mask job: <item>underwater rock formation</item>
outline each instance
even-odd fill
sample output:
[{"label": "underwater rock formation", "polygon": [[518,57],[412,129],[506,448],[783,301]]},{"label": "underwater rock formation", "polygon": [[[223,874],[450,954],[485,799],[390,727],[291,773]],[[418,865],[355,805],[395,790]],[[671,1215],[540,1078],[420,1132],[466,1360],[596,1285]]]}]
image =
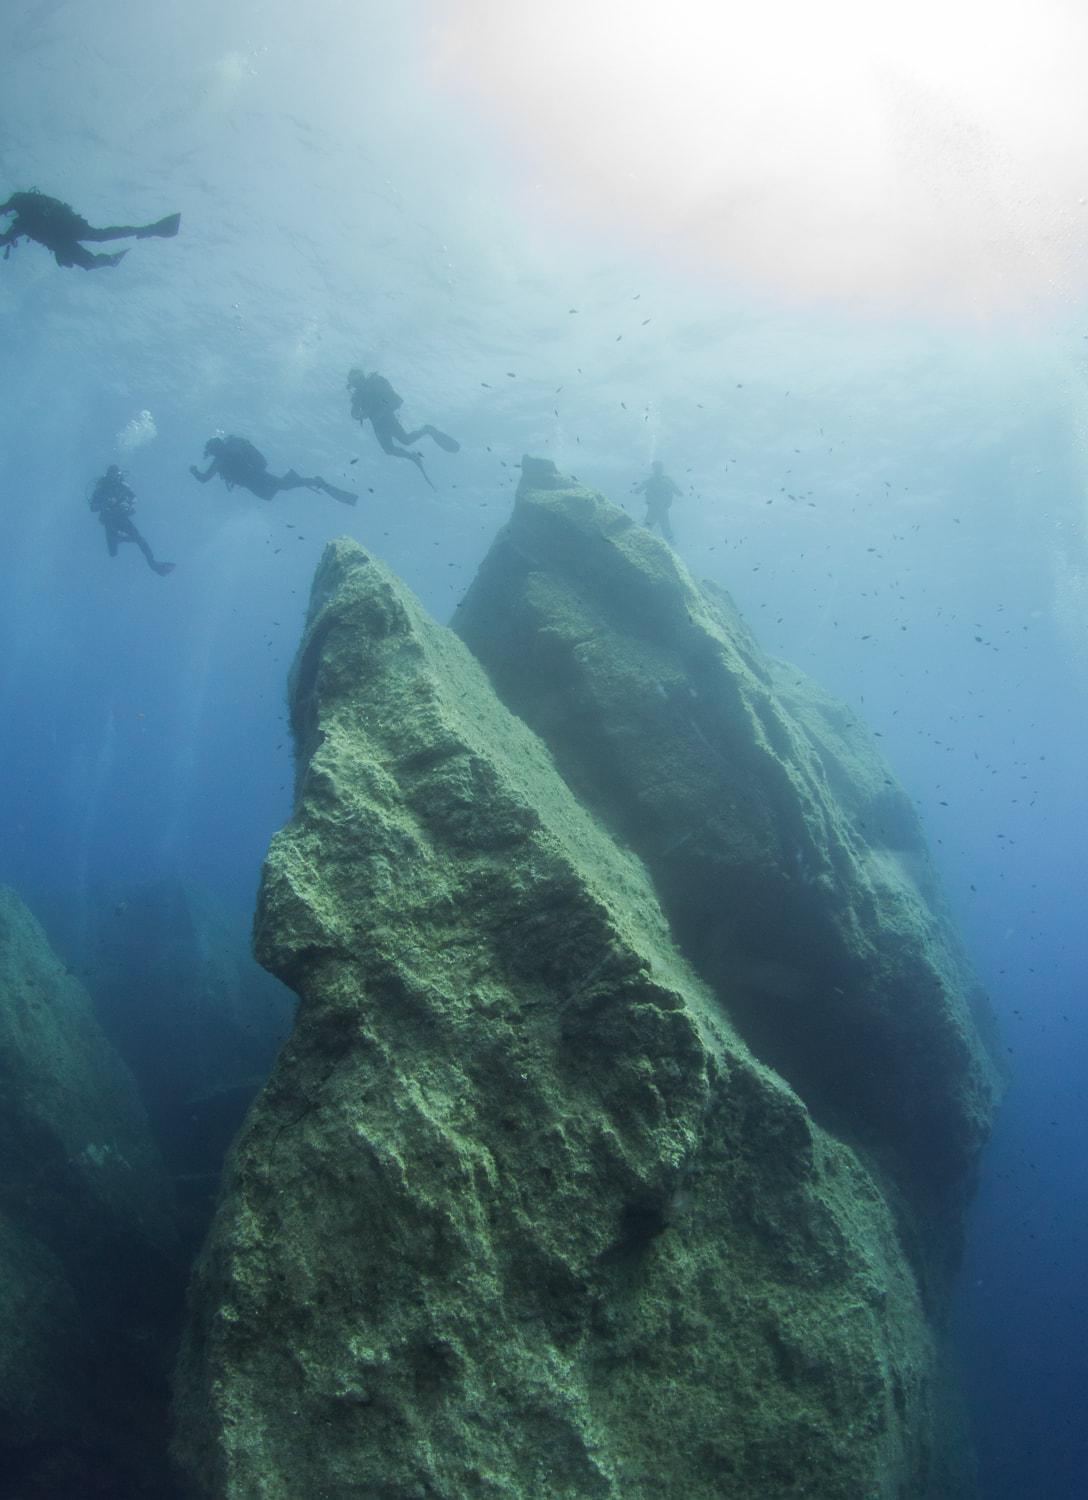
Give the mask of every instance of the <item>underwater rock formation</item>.
[{"label": "underwater rock formation", "polygon": [[12,891],[0,887],[0,1486],[5,1494],[24,1496],[169,1493],[163,1465],[168,1340],[179,1310],[185,1275],[178,1254],[169,1181],[149,1133],[131,1076],[102,1034],[84,990],[57,959],[38,924]]},{"label": "underwater rock formation", "polygon": [[794,668],[769,661],[722,589],[695,585],[675,553],[604,498],[564,479],[542,460],[527,460],[512,517],[491,549],[458,612],[456,629],[485,666],[501,698],[543,738],[575,793],[645,862],[681,947],[755,1053],[791,1085],[821,1123],[848,1142],[866,1149],[928,1220],[929,1258],[954,1261],[959,1218],[999,1091],[988,1011],[943,906],[914,809],[854,716]]},{"label": "underwater rock formation", "polygon": [[253,961],[247,927],[230,916],[209,892],[187,882],[169,879],[131,887],[96,890],[79,905],[50,894],[35,903],[53,938],[87,988],[105,1033],[132,1070],[160,1150],[170,1169],[194,1255],[210,1219],[223,1158],[251,1100],[267,1076],[277,1049],[289,1031],[295,998]]},{"label": "underwater rock formation", "polygon": [[644,867],[575,799],[540,740],[499,702],[482,669],[455,635],[430,621],[404,587],[351,541],[325,549],[290,687],[299,776],[294,816],[269,849],[255,927],[257,956],[301,996],[296,1026],[233,1149],[219,1209],[195,1276],[177,1384],[177,1455],[196,1497],[516,1497],[520,1500],[711,1500],[945,1500],[968,1494],[945,1445],[937,1343],[899,1226],[873,1167],[820,1126],[795,1090],[752,1055],[723,1005],[679,952]]}]

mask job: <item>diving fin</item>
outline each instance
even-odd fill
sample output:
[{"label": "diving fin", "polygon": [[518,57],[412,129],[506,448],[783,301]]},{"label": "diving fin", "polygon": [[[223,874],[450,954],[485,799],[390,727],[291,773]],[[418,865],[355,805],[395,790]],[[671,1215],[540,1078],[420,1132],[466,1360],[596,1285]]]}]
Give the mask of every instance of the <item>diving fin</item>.
[{"label": "diving fin", "polygon": [[354,493],[339,489],[326,482],[322,484],[323,491],[332,498],[349,505],[356,505],[358,496]]},{"label": "diving fin", "polygon": [[176,213],[166,217],[155,223],[141,228],[137,232],[136,238],[157,237],[173,237],[179,232],[181,213]]},{"label": "diving fin", "polygon": [[460,449],[460,445],[457,440],[429,425],[425,430],[435,443],[444,450],[450,453],[457,453]]},{"label": "diving fin", "polygon": [[411,461],[415,464],[421,474],[432,489],[436,489],[434,485],[427,474],[421,458],[418,454],[410,454]]}]

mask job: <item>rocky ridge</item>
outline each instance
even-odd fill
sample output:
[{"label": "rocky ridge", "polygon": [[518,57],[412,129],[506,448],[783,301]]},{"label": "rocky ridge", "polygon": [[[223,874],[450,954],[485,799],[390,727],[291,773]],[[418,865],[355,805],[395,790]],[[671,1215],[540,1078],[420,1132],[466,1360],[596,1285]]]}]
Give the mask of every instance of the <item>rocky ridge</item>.
[{"label": "rocky ridge", "polygon": [[[970,1494],[969,1473],[948,1434],[933,1286],[944,1284],[916,1240],[961,1207],[995,1083],[974,1031],[966,968],[919,880],[916,913],[858,837],[859,815],[820,758],[845,741],[822,699],[793,707],[721,601],[697,596],[669,553],[600,498],[550,480],[519,492],[518,512],[465,606],[462,630],[483,657],[495,631],[516,643],[489,661],[499,691],[514,701],[512,660],[521,651],[524,707],[556,755],[501,703],[479,664],[382,566],[346,540],[325,550],[290,688],[299,773],[295,814],[269,850],[256,925],[257,956],[301,996],[297,1025],[242,1132],[197,1277],[178,1383],[179,1457],[196,1496],[571,1497],[817,1497],[821,1500],[943,1500]],[[827,1046],[808,1068],[804,1049],[823,1027],[889,1077],[890,1105],[861,1083],[836,1111]],[[910,1126],[893,1038],[905,1032],[938,1072],[919,1130]],[[627,638],[606,615],[601,582],[629,598]],[[644,749],[647,701],[669,731],[657,760]],[[941,1127],[952,1131],[947,1166],[932,1170],[926,1152]],[[609,798],[597,760],[613,734],[607,765],[629,800]],[[786,1040],[779,1045],[756,997],[771,994]],[[897,991],[911,967],[943,990]],[[883,961],[868,951],[886,912],[892,919]],[[860,956],[869,966],[849,991],[838,982]],[[698,922],[683,911],[682,891],[702,900]],[[670,878],[687,850],[696,872]]]}]

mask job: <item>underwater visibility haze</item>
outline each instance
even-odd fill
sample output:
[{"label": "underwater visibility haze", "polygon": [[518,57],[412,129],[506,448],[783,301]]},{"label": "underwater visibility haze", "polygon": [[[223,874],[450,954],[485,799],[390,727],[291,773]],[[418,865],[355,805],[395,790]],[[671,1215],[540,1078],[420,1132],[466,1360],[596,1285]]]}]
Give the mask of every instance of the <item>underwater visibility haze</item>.
[{"label": "underwater visibility haze", "polygon": [[0,199],[35,190],[129,236],[66,256],[24,236],[0,262],[4,545],[0,552],[0,1121],[0,1495],[790,1496],[1079,1500],[1087,1491],[1085,744],[1088,739],[1088,16],[1064,0],[898,5],[571,0],[239,1],[6,0],[0,19]]}]

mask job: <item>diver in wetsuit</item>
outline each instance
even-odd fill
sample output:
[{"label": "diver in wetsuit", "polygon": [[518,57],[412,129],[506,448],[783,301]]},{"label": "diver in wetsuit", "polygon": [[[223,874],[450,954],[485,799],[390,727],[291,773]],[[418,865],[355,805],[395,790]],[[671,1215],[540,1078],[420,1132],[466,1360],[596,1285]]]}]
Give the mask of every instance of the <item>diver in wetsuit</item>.
[{"label": "diver in wetsuit", "polygon": [[122,250],[114,254],[93,254],[78,242],[86,240],[97,242],[123,238],[172,237],[178,233],[181,214],[173,214],[152,224],[143,226],[114,226],[98,229],[92,227],[67,204],[33,189],[14,193],[0,208],[0,215],[15,214],[14,222],[0,236],[5,260],[19,239],[24,237],[43,245],[52,252],[58,265],[64,267],[77,266],[87,270],[117,265],[128,251]]},{"label": "diver in wetsuit", "polygon": [[366,373],[360,368],[353,368],[349,374],[346,385],[351,393],[351,413],[361,424],[370,421],[379,445],[389,455],[406,459],[415,464],[430,486],[434,487],[424,469],[421,455],[397,444],[410,445],[426,435],[447,452],[459,452],[460,443],[429,424],[407,433],[395,413],[404,402],[385,377],[375,372]]},{"label": "diver in wetsuit", "polygon": [[345,504],[356,505],[357,495],[334,487],[319,476],[304,478],[292,469],[281,477],[268,473],[266,458],[246,439],[234,435],[210,438],[204,449],[204,457],[211,459],[207,469],[202,472],[195,466],[190,466],[190,472],[200,483],[207,483],[217,475],[223,478],[229,490],[239,485],[263,500],[271,500],[282,491],[303,488],[322,492]]},{"label": "diver in wetsuit", "polygon": [[140,549],[152,570],[163,577],[174,570],[175,563],[156,561],[150,546],[137,529],[132,519],[135,507],[135,494],[126,483],[118,466],[110,465],[105,474],[98,479],[89,500],[90,508],[97,513],[104,528],[109,556],[116,557],[120,541],[131,541]]},{"label": "diver in wetsuit", "polygon": [[663,464],[656,460],[652,463],[650,475],[634,487],[634,493],[645,495],[647,507],[643,525],[652,530],[655,523],[659,526],[663,537],[671,544],[675,541],[669,519],[669,509],[674,498],[683,494],[680,488],[663,470]]}]

